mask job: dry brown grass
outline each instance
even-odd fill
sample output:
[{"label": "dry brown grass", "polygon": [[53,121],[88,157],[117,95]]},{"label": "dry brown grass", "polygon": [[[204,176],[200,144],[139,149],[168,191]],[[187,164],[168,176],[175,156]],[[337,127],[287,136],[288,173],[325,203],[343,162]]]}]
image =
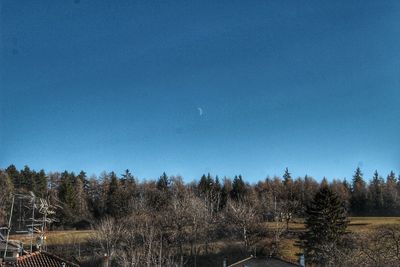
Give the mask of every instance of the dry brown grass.
[{"label": "dry brown grass", "polygon": [[349,230],[353,232],[360,233],[364,233],[372,230],[381,225],[390,224],[400,224],[400,217],[350,217],[350,223],[348,229]]},{"label": "dry brown grass", "polygon": [[[400,224],[400,217],[350,217],[350,222],[348,228],[350,231],[358,233],[361,232],[365,233],[366,231],[370,231],[378,226],[386,224]],[[297,221],[289,223],[289,230],[300,231],[306,228],[301,220],[297,220]],[[266,225],[270,228],[274,228],[276,223],[272,222],[267,222]]]},{"label": "dry brown grass", "polygon": [[[49,245],[62,245],[74,243],[85,243],[90,235],[92,231],[93,230],[68,230],[66,231],[51,231],[46,234],[46,244]],[[19,240],[26,244],[30,243],[31,237],[30,235],[24,234],[22,235],[11,235],[10,238],[11,239]],[[35,239],[38,234],[35,234],[33,241],[35,242]]]}]

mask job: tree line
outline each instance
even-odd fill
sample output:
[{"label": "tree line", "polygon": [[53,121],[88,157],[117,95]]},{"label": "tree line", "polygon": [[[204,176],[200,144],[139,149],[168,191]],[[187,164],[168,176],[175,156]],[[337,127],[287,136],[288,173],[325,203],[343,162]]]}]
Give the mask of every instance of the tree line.
[{"label": "tree line", "polygon": [[[310,176],[293,178],[288,169],[284,170],[282,177],[269,177],[254,184],[246,183],[241,175],[236,175],[233,179],[203,174],[198,181],[185,183],[181,176],[168,176],[165,172],[156,180],[140,180],[128,170],[118,176],[115,172],[104,172],[98,176],[88,177],[83,170],[78,174],[66,171],[60,173],[31,170],[27,165],[20,171],[14,165],[10,166],[0,171],[0,225],[5,223],[11,202],[11,194],[22,194],[30,192],[58,206],[56,217],[58,221],[51,226],[55,228],[93,228],[97,230],[90,240],[91,248],[100,255],[108,254],[113,264],[120,266],[172,266],[197,265],[201,255],[206,255],[216,250],[215,243],[222,240],[238,242],[245,252],[254,252],[269,255],[279,255],[281,248],[281,238],[285,235],[290,234],[289,223],[297,218],[305,218],[305,223],[309,230],[303,236],[299,236],[300,244],[309,259],[326,264],[339,264],[331,258],[353,259],[352,253],[365,253],[365,259],[372,258],[371,253],[367,254],[369,247],[364,250],[355,245],[357,238],[351,240],[352,245],[338,246],[347,243],[346,239],[339,238],[345,231],[347,214],[372,216],[379,215],[392,216],[399,215],[399,205],[400,183],[394,172],[390,172],[384,180],[376,171],[367,183],[360,168],[356,169],[351,181],[335,180],[328,182],[325,178],[318,182]],[[311,231],[315,225],[320,225],[321,214],[333,214],[338,224],[326,227],[332,229],[333,244],[330,239],[322,244],[317,243],[325,238],[312,235],[320,230]],[[23,230],[29,220],[29,215],[24,208],[24,203],[15,203],[13,218],[13,228]],[[275,221],[274,227],[266,227],[265,221]],[[318,212],[327,207],[331,207],[335,212]],[[315,251],[322,251],[321,246],[329,253],[315,255]],[[345,252],[350,247],[357,247],[350,253]],[[258,245],[261,240],[268,242],[263,245]],[[392,230],[383,229],[382,234]]]},{"label": "tree line", "polygon": [[[309,176],[293,178],[287,168],[282,177],[269,177],[255,184],[246,183],[240,174],[232,179],[225,177],[221,179],[208,174],[202,175],[198,182],[185,183],[181,176],[168,176],[165,172],[157,180],[141,181],[128,170],[119,176],[114,172],[104,172],[98,176],[87,177],[86,173],[82,171],[78,174],[66,171],[60,173],[56,172],[35,171],[26,166],[19,171],[14,165],[10,166],[0,171],[1,199],[0,222],[4,222],[4,215],[11,192],[21,193],[31,191],[37,196],[58,202],[62,206],[59,226],[70,226],[83,221],[93,222],[106,216],[110,216],[118,218],[127,215],[139,198],[146,198],[149,206],[156,208],[168,200],[171,192],[177,184],[190,189],[199,198],[212,198],[211,204],[216,211],[224,209],[228,200],[236,200],[253,198],[267,214],[276,203],[282,212],[293,216],[303,216],[305,208],[320,187],[326,181],[325,177],[320,183]],[[333,179],[330,185],[344,203],[349,214],[371,216],[400,216],[400,178],[392,171],[384,178],[376,171],[368,181],[364,176],[361,169],[357,167],[351,181]],[[23,215],[17,214],[18,219]]]}]

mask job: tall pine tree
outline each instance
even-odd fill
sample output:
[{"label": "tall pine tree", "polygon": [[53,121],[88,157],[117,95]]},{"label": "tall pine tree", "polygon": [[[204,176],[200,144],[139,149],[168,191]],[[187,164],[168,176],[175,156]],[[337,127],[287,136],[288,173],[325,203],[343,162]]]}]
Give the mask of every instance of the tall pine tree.
[{"label": "tall pine tree", "polygon": [[351,195],[351,210],[353,214],[365,214],[367,205],[367,191],[366,184],[363,178],[363,175],[360,168],[358,167],[355,172],[353,179]]},{"label": "tall pine tree", "polygon": [[374,174],[369,186],[369,208],[370,212],[371,212],[376,215],[381,215],[382,209],[384,206],[384,186],[385,186],[383,178],[379,175],[377,170],[375,170]]},{"label": "tall pine tree", "polygon": [[232,189],[230,193],[232,199],[236,201],[243,200],[247,192],[246,186],[241,175],[237,176],[235,176],[232,183]]},{"label": "tall pine tree", "polygon": [[398,215],[399,214],[398,209],[399,200],[397,186],[397,179],[395,174],[392,170],[387,177],[386,182],[386,184],[384,190],[384,194],[385,208],[388,213],[394,215],[394,214]]},{"label": "tall pine tree", "polygon": [[341,249],[342,239],[345,233],[348,222],[344,205],[339,199],[336,193],[331,190],[328,186],[323,186],[315,196],[312,202],[306,209],[306,215],[305,220],[306,232],[301,235],[301,246],[304,250],[307,262],[325,265],[332,265],[334,260],[335,252]]},{"label": "tall pine tree", "polygon": [[120,184],[116,175],[113,171],[110,174],[110,182],[108,191],[107,196],[106,207],[107,205],[107,213],[112,216],[115,217],[122,217],[123,215],[121,211],[122,207],[122,202],[120,192]]},{"label": "tall pine tree", "polygon": [[293,180],[289,171],[287,167],[283,176],[283,181],[284,191],[285,189],[284,195],[287,200],[293,200]]}]

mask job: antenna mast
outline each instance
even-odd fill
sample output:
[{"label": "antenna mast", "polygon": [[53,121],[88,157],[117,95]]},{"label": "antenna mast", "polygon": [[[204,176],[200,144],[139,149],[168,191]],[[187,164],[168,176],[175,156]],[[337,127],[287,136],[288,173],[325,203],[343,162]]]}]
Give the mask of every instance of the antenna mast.
[{"label": "antenna mast", "polygon": [[32,254],[33,240],[34,232],[35,212],[36,205],[35,204],[36,198],[35,200],[35,195],[33,195],[32,198],[32,217],[31,232],[32,230],[31,234],[30,251]]},{"label": "antenna mast", "polygon": [[13,211],[14,205],[15,196],[13,194],[12,196],[12,202],[10,216],[8,224],[8,228],[6,240],[4,255],[4,259],[6,256],[6,255],[8,247],[9,237],[11,229],[11,224]]}]

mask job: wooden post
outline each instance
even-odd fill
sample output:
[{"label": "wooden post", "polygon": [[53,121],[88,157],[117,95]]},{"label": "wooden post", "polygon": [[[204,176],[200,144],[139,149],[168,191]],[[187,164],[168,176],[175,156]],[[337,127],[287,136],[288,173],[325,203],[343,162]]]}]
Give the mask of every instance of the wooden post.
[{"label": "wooden post", "polygon": [[109,267],[109,258],[107,254],[105,254],[103,258],[103,267]]}]

